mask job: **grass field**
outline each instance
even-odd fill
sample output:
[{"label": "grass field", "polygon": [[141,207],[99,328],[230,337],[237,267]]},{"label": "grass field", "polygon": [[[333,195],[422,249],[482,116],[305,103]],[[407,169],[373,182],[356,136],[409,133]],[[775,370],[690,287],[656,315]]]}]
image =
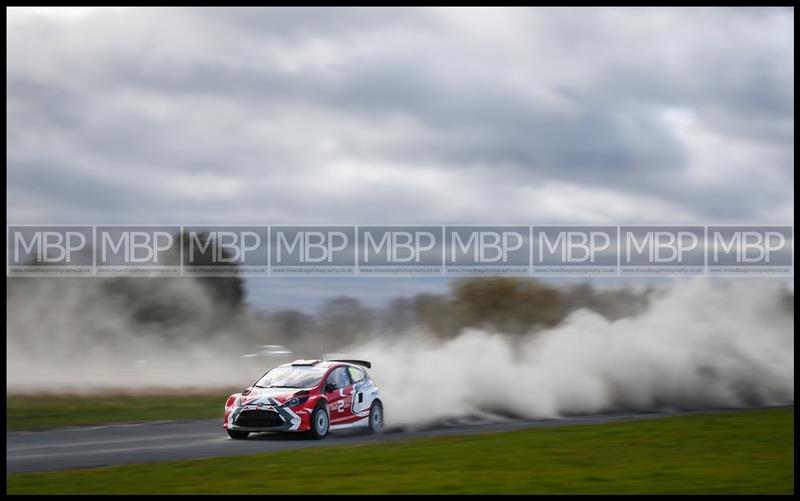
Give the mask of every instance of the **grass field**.
[{"label": "grass field", "polygon": [[413,440],[399,443],[318,448],[243,456],[141,465],[7,475],[7,493],[793,493],[793,409],[773,409],[657,419],[622,423],[541,428],[504,433]]},{"label": "grass field", "polygon": [[109,423],[183,419],[222,418],[224,403],[231,391],[221,390],[201,393],[181,391],[170,393],[136,394],[119,393],[92,395],[8,395],[7,400],[7,430],[41,429],[75,425],[87,425]]}]

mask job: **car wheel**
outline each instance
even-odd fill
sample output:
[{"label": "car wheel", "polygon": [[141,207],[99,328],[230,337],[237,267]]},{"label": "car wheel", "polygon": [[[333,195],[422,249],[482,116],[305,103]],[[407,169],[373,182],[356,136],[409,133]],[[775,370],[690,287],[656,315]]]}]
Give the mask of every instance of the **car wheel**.
[{"label": "car wheel", "polygon": [[323,439],[328,434],[329,428],[329,417],[324,405],[318,405],[314,410],[311,416],[311,423],[310,430],[313,437],[317,439]]},{"label": "car wheel", "polygon": [[375,433],[381,431],[383,427],[384,421],[384,415],[382,405],[378,400],[371,405],[369,417],[369,428],[370,432]]},{"label": "car wheel", "polygon": [[230,438],[235,439],[245,439],[248,437],[249,433],[250,432],[244,431],[227,429],[227,433]]}]

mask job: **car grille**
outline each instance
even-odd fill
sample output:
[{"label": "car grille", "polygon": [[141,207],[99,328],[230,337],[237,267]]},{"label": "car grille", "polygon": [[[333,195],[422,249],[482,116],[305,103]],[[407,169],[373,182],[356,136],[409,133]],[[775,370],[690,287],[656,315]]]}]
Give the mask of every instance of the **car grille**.
[{"label": "car grille", "polygon": [[236,426],[251,427],[271,427],[283,425],[284,421],[276,412],[263,410],[247,410],[241,412],[235,421]]}]

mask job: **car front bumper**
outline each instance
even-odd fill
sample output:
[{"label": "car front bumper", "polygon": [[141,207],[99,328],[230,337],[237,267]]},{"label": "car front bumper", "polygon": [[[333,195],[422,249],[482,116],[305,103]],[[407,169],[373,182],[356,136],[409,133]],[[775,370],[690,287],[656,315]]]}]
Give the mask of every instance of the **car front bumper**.
[{"label": "car front bumper", "polygon": [[303,422],[301,417],[291,409],[281,406],[271,398],[267,398],[267,402],[250,403],[236,408],[230,412],[225,423],[225,427],[231,430],[256,432],[263,431],[304,431],[302,426]]}]

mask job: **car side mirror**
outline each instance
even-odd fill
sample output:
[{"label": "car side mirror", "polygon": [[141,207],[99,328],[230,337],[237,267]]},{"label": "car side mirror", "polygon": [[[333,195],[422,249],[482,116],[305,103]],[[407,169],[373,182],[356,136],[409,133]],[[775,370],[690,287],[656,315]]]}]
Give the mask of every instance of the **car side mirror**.
[{"label": "car side mirror", "polygon": [[326,383],[324,387],[324,391],[327,393],[335,391],[337,388],[335,384],[333,383]]}]

